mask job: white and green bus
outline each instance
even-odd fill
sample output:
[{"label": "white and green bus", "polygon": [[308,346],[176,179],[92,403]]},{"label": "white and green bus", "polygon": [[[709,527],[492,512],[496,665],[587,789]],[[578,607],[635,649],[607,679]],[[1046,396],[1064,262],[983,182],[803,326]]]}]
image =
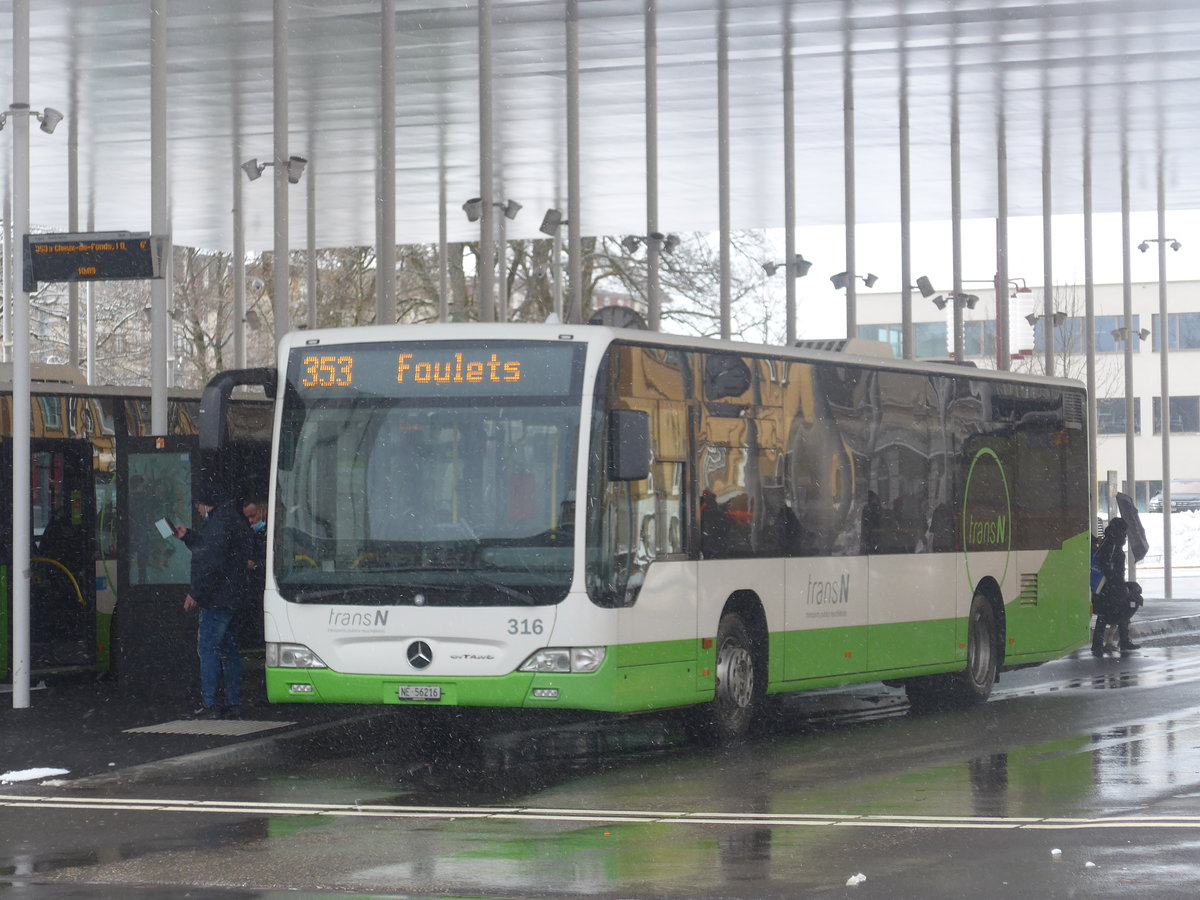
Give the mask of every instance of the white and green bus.
[{"label": "white and green bus", "polygon": [[[280,347],[279,374],[259,369],[240,381],[268,381],[276,395],[268,575],[264,600],[268,691],[271,701],[579,709],[626,713],[690,706],[720,738],[741,735],[766,695],[872,680],[905,685],[911,699],[986,700],[999,671],[1062,657],[1088,641],[1088,465],[1084,390],[1077,382],[827,350],[758,346],[588,325],[448,324],[296,332]],[[219,442],[223,398],[240,376],[231,372],[202,402],[201,442]]]}]

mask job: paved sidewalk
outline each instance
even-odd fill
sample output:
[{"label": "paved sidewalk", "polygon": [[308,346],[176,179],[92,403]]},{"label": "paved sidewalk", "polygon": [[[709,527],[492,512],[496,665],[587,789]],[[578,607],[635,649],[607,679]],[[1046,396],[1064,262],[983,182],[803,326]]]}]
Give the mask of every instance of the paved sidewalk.
[{"label": "paved sidewalk", "polygon": [[[344,730],[395,729],[400,707],[270,705],[255,697],[254,683],[262,677],[250,667],[246,679],[249,698],[258,700],[246,708],[240,721],[190,721],[186,716],[189,704],[179,699],[147,698],[120,686],[116,680],[56,679],[33,690],[29,709],[13,710],[9,690],[0,687],[0,776],[35,769],[65,769],[66,773],[56,777],[83,787],[165,773],[191,771],[280,760],[306,742],[323,745],[335,744]],[[1142,643],[1200,631],[1200,599],[1164,601],[1150,598],[1132,623],[1131,634]],[[12,792],[22,785],[37,785],[44,778],[0,783],[0,793]]]}]

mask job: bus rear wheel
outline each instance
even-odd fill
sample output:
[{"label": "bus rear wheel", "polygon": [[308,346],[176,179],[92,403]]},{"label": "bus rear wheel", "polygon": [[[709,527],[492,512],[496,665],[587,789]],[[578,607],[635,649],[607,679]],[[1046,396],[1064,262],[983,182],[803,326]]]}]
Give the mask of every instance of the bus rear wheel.
[{"label": "bus rear wheel", "polygon": [[754,645],[744,621],[738,613],[728,613],[720,619],[716,643],[716,681],[714,698],[707,706],[707,715],[710,737],[721,743],[733,742],[745,736],[765,694],[765,681],[755,656]]},{"label": "bus rear wheel", "polygon": [[954,686],[958,698],[965,705],[985,702],[989,697],[996,678],[998,665],[997,636],[997,623],[992,605],[984,596],[977,594],[972,601],[967,630],[967,666],[957,677]]},{"label": "bus rear wheel", "polygon": [[962,671],[947,675],[924,676],[907,680],[905,686],[907,697],[914,710],[957,708],[974,705],[986,701],[990,695],[998,671],[997,625],[994,609],[986,597],[977,594],[973,599],[967,625],[967,665]]}]

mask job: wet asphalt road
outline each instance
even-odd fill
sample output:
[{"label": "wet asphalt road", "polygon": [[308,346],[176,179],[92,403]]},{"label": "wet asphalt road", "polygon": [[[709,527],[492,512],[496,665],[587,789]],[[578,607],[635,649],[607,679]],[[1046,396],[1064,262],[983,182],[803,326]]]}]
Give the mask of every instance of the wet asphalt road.
[{"label": "wet asphalt road", "polygon": [[1195,897],[1200,882],[1200,647],[1177,637],[1124,658],[1083,656],[1004,676],[988,705],[968,711],[911,715],[900,692],[879,686],[792,697],[777,705],[765,731],[740,748],[716,750],[689,743],[677,718],[658,716],[517,728],[508,717],[475,712],[455,719],[397,717],[390,728],[344,733],[327,749],[270,769],[250,767],[126,782],[117,777],[81,787],[5,786],[0,804],[0,895],[10,897],[163,897],[296,897],[296,891],[361,896],[559,897]]}]

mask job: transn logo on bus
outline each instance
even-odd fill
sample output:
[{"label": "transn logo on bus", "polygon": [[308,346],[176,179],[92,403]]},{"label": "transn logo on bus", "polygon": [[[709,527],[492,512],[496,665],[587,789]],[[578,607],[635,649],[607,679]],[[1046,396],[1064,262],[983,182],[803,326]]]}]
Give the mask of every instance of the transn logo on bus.
[{"label": "transn logo on bus", "polygon": [[806,604],[811,605],[831,605],[848,603],[850,599],[850,574],[846,572],[836,579],[824,580],[814,579],[810,574],[808,579],[807,596]]},{"label": "transn logo on bus", "polygon": [[[974,586],[984,574],[990,574],[1003,584],[1010,561],[1012,509],[1011,494],[1002,462],[994,449],[983,447],[976,452],[971,462],[967,476],[962,504],[962,546],[966,559],[967,576]],[[980,559],[979,554],[1003,553],[1003,562],[994,558],[984,561]],[[972,554],[975,554],[975,568],[986,564],[988,571],[972,571]]]},{"label": "transn logo on bus", "polygon": [[389,610],[359,611],[347,611],[335,609],[330,609],[328,625],[331,629],[357,629],[380,628],[386,627],[389,614]]}]

